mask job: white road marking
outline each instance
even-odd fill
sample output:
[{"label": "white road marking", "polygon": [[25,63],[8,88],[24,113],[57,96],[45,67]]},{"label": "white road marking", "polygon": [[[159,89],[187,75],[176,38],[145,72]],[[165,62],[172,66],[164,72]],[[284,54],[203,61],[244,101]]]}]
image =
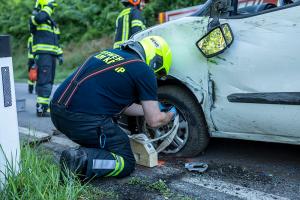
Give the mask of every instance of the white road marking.
[{"label": "white road marking", "polygon": [[185,177],[180,180],[189,183],[209,189],[213,190],[233,196],[243,199],[250,200],[289,200],[289,198],[287,198],[267,193],[248,188],[238,185],[233,184],[218,180],[202,178]]}]

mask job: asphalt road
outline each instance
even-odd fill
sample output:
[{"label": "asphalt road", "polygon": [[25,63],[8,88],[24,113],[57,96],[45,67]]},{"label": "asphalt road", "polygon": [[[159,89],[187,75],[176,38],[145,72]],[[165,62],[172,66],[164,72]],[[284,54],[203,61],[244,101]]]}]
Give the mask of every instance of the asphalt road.
[{"label": "asphalt road", "polygon": [[16,98],[19,99],[25,99],[26,103],[25,112],[18,112],[18,120],[19,126],[41,131],[48,133],[52,133],[55,128],[52,123],[50,119],[51,118],[37,118],[36,115],[36,95],[34,94],[29,94],[27,88],[27,84],[20,83],[16,83],[15,85],[16,93]]},{"label": "asphalt road", "polygon": [[[212,139],[206,151],[201,155],[195,158],[177,159],[173,158],[159,157],[163,162],[162,166],[150,169],[139,166],[133,175],[149,181],[164,180],[172,193],[179,194],[179,197],[189,197],[193,199],[277,199],[300,199],[300,146],[236,140],[216,139]],[[49,133],[53,131],[54,127],[49,118],[37,118],[35,115],[35,95],[27,93],[27,84],[16,83],[16,92],[17,98],[26,98],[26,111],[18,113],[19,126],[25,127]],[[121,199],[161,199],[166,198],[161,193],[149,192],[139,186],[128,184],[127,179],[123,180],[108,179],[106,180],[98,180],[92,183],[103,189],[111,188],[113,190],[119,189]],[[185,163],[191,161],[199,161],[208,163],[209,167],[205,173],[201,174],[189,172],[183,168]]]}]

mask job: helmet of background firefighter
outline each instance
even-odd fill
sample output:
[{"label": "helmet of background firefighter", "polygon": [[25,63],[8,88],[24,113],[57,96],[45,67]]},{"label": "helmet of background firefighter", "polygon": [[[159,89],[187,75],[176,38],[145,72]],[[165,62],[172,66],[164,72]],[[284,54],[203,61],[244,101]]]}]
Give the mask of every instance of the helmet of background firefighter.
[{"label": "helmet of background firefighter", "polygon": [[124,5],[129,4],[130,4],[134,6],[138,6],[141,10],[142,9],[144,8],[146,3],[148,3],[149,0],[121,0],[121,3],[126,4]]},{"label": "helmet of background firefighter", "polygon": [[162,37],[158,36],[149,36],[142,39],[143,40],[137,42],[130,40],[122,45],[121,46],[122,49],[130,49],[134,51],[142,57],[146,63],[154,72],[159,79],[164,79],[169,73],[172,61],[172,53],[170,48],[168,44]]},{"label": "helmet of background firefighter", "polygon": [[54,0],[36,0],[35,8],[37,9],[41,9],[45,6],[49,4],[52,4],[53,7],[57,7],[58,5],[56,1]]},{"label": "helmet of background firefighter", "polygon": [[126,3],[124,4],[128,3],[134,6],[138,6],[141,2],[141,0],[121,0],[121,3]]}]

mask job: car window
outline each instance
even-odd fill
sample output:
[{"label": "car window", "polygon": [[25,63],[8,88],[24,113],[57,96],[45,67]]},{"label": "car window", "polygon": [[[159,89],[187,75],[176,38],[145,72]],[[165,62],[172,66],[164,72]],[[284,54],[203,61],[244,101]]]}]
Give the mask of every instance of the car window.
[{"label": "car window", "polygon": [[279,5],[279,1],[282,1],[280,0],[238,0],[238,15],[249,14],[254,14],[268,9],[275,8]]},{"label": "car window", "polygon": [[273,9],[279,7],[281,7],[295,3],[300,1],[300,0],[238,0],[238,8],[237,13],[238,15],[253,14],[259,13],[266,10]]},{"label": "car window", "polygon": [[[237,0],[237,2],[234,1],[236,0],[231,0],[233,4],[234,9],[233,11],[220,13],[218,14],[220,18],[240,18],[252,16],[258,14],[280,9],[284,9],[285,7],[298,6],[300,5],[300,0]],[[192,16],[214,16],[214,14],[210,9],[212,5],[213,1],[214,0],[207,0],[205,4],[196,12],[191,15]]]}]

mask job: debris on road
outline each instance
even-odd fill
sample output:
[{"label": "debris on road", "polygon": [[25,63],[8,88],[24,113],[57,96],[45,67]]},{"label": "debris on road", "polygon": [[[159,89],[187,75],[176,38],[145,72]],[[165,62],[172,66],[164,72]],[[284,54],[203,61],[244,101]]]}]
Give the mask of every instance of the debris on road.
[{"label": "debris on road", "polygon": [[208,164],[200,162],[192,162],[188,163],[185,163],[185,168],[189,171],[194,171],[198,172],[203,173],[208,169]]}]

